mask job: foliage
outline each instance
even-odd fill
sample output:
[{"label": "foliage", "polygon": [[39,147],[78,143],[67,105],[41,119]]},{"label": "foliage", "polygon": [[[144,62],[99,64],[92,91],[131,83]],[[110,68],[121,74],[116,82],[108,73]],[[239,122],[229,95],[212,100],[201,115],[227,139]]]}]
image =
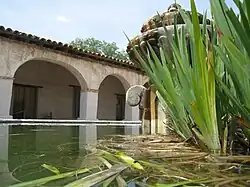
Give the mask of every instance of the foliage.
[{"label": "foliage", "polygon": [[244,125],[249,128],[250,116],[249,114],[250,110],[250,98],[249,94],[250,88],[250,77],[249,73],[250,61],[250,52],[249,48],[250,42],[250,17],[249,13],[250,9],[250,5],[249,1],[245,0],[243,2],[236,0],[235,1],[240,13],[240,20],[233,10],[228,8],[224,1],[220,0],[218,1],[211,1],[212,12],[219,35],[220,44],[216,46],[216,50],[226,69],[231,79],[231,86],[235,89],[233,89],[218,79],[217,81],[221,88],[231,101],[235,111],[241,116],[245,122]]},{"label": "foliage", "polygon": [[92,37],[85,39],[77,38],[74,40],[70,42],[70,45],[81,49],[86,50],[93,52],[99,53],[116,58],[126,60],[128,60],[128,56],[126,52],[122,50],[119,49],[115,42],[110,43],[108,42],[99,40]]},{"label": "foliage", "polygon": [[228,144],[232,145],[233,138],[236,132],[236,128],[241,128],[246,140],[241,139],[241,143],[248,147],[250,141],[249,128],[250,116],[249,94],[250,84],[249,75],[250,52],[249,48],[250,40],[250,17],[249,13],[250,7],[250,3],[246,0],[242,2],[238,0],[234,0],[240,12],[240,16],[235,15],[234,11],[227,7],[224,0],[214,1],[211,0],[212,13],[214,20],[211,25],[207,25],[206,13],[201,24],[200,22],[194,1],[195,0],[191,0],[191,15],[180,9],[181,15],[186,25],[174,25],[174,37],[172,37],[172,33],[166,28],[163,21],[163,27],[157,28],[158,35],[161,35],[155,43],[145,40],[142,36],[140,44],[135,44],[130,41],[135,59],[134,60],[139,63],[157,89],[157,94],[165,110],[171,115],[174,122],[173,129],[186,140],[191,138],[198,139],[198,143],[205,149],[204,144],[212,153],[226,153]]},{"label": "foliage", "polygon": [[[185,27],[179,28],[180,32],[177,31],[177,26],[175,26],[175,36],[173,39],[165,28],[165,34],[159,38],[159,54],[157,57],[157,53],[148,42],[146,49],[141,46],[133,49],[137,58],[143,68],[158,90],[158,96],[162,98],[161,101],[165,101],[169,110],[172,115],[175,126],[174,129],[186,139],[192,137],[193,132],[202,143],[206,144],[210,151],[215,152],[220,152],[220,145],[217,122],[215,96],[215,79],[212,67],[214,64],[214,54],[210,46],[207,29],[206,21],[202,22],[203,34],[201,31],[196,8],[193,0],[191,1],[192,13],[192,20],[182,11],[182,16],[185,21],[189,36],[188,38],[191,50],[191,54],[188,53],[187,49],[186,34],[184,28]],[[171,58],[166,48],[169,40],[173,53],[173,58]]]},{"label": "foliage", "polygon": [[[25,187],[38,186],[43,185],[49,182],[70,177],[75,176],[77,174],[79,175],[90,171],[89,169],[85,168],[83,169],[81,169],[77,171],[75,171],[64,173],[56,173],[56,175],[51,176],[39,179],[38,179],[31,181],[16,184],[9,186],[12,187]],[[52,166],[49,166],[45,168],[47,168],[47,169],[51,167]],[[51,171],[50,168],[49,170]]]},{"label": "foliage", "polygon": [[[38,186],[42,184],[49,186],[63,186],[68,187],[73,186],[77,187],[103,186],[103,187],[112,186],[124,187],[133,183],[138,186],[149,187],[165,186],[169,187],[180,186],[228,186],[249,186],[249,165],[243,163],[250,161],[250,157],[214,157],[205,152],[202,152],[197,148],[183,142],[177,137],[169,135],[167,136],[122,136],[112,137],[108,139],[99,141],[97,149],[93,149],[89,154],[92,158],[102,160],[99,164],[91,166],[93,169],[80,169],[71,172],[72,176],[58,177],[62,176],[55,167],[49,166],[44,167],[53,172],[52,176],[14,185],[12,187],[22,186],[23,187]],[[52,177],[53,179],[62,182],[56,184],[51,181]],[[119,151],[115,149],[119,147]],[[151,147],[154,149],[147,149]],[[94,170],[93,168],[100,168]],[[70,181],[67,179],[71,177]]]}]

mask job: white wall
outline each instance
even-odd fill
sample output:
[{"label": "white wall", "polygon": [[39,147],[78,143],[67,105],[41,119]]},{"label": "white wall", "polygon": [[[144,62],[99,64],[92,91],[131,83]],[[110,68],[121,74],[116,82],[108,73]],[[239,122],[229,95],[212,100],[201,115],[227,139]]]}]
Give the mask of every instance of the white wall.
[{"label": "white wall", "polygon": [[156,133],[161,134],[168,134],[167,129],[167,128],[164,123],[164,121],[165,121],[167,117],[164,111],[160,102],[158,101],[160,100],[157,100],[158,104],[157,105],[157,111],[158,115],[157,122],[157,129]]},{"label": "white wall", "polygon": [[[28,44],[8,39],[2,37],[0,40],[0,79],[3,77],[7,78],[11,80],[14,76],[15,72],[24,64],[31,60],[38,59],[55,63],[63,66],[76,77],[82,87],[82,91],[87,92],[97,92],[99,88],[102,81],[109,75],[117,75],[126,80],[126,89],[131,86],[137,84],[141,85],[145,83],[148,78],[141,72],[135,70],[110,63],[108,63],[104,60],[100,60],[84,57],[80,57],[72,56],[68,53],[60,52],[31,44]],[[10,105],[11,101],[10,102],[11,97],[7,97],[11,95],[12,82],[8,86],[0,80],[0,86],[5,93],[1,93],[0,104],[1,104],[0,111],[0,115],[5,118],[8,117]],[[42,74],[47,76],[48,73],[41,72],[39,67],[38,72],[34,73],[29,70],[29,74],[25,74],[25,77],[29,76],[31,79],[27,78],[19,81],[25,83],[33,81],[34,74]],[[131,108],[126,107],[126,120],[138,119],[133,116]],[[53,75],[57,72],[52,71]],[[44,111],[49,112],[46,108]],[[39,66],[38,62],[35,66]],[[68,115],[63,117],[68,118]],[[65,80],[63,77],[61,80]],[[52,69],[47,70],[51,71]]]},{"label": "white wall", "polygon": [[9,79],[3,78],[0,77],[0,118],[10,118],[11,116],[9,114],[10,110],[10,106],[11,102],[10,103],[12,91],[13,79]]},{"label": "white wall", "polygon": [[114,76],[107,76],[101,84],[99,89],[98,102],[98,111],[97,118],[100,120],[116,120],[116,103],[117,101],[115,93],[116,94],[125,94],[125,90],[122,84],[119,79]]},{"label": "white wall", "polygon": [[22,66],[18,69],[15,75],[14,83],[41,86],[38,91],[38,106],[37,114],[38,118],[42,118],[52,112],[53,118],[62,119],[72,119],[73,92],[73,88],[68,85],[79,85],[79,84],[75,77],[68,71],[64,68],[58,65],[52,63],[41,61],[29,61]]}]

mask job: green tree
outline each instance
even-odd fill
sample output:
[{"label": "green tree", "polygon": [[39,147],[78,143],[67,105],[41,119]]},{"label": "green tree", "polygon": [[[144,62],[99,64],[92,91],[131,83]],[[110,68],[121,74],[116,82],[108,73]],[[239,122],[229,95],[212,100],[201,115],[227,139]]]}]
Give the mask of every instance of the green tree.
[{"label": "green tree", "polygon": [[90,37],[85,39],[77,38],[69,43],[73,46],[79,48],[86,50],[103,54],[116,58],[126,60],[128,60],[128,55],[124,50],[120,50],[118,46],[117,46],[115,42],[110,43],[103,40],[103,41],[95,39],[94,37]]}]

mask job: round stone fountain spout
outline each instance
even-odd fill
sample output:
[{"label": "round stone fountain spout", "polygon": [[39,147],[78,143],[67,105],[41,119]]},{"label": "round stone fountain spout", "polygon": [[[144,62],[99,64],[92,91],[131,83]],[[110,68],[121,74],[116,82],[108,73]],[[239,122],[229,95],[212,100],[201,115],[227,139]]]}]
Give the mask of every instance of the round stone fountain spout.
[{"label": "round stone fountain spout", "polygon": [[126,102],[127,102],[129,106],[134,107],[139,105],[140,109],[141,108],[145,107],[143,106],[144,104],[143,105],[145,98],[145,93],[147,89],[144,86],[140,85],[135,85],[131,87],[127,90],[126,95]]}]

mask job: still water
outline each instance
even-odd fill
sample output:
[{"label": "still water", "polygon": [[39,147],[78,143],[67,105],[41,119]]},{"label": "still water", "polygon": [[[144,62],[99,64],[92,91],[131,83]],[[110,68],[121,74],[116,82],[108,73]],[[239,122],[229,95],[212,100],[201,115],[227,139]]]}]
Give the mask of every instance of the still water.
[{"label": "still water", "polygon": [[[51,176],[51,172],[40,165],[44,164],[51,165],[59,169],[61,173],[76,170],[81,163],[86,151],[86,137],[80,137],[85,135],[81,133],[83,127],[75,126],[41,126],[37,125],[35,126],[1,126],[0,129],[1,134],[0,141],[0,187],[4,187],[19,182],[29,181],[43,177]],[[111,138],[111,135],[123,135],[126,131],[124,126],[96,126],[96,131],[97,139]],[[93,163],[84,163],[90,165]],[[84,129],[85,134],[86,136],[86,129]]]}]

